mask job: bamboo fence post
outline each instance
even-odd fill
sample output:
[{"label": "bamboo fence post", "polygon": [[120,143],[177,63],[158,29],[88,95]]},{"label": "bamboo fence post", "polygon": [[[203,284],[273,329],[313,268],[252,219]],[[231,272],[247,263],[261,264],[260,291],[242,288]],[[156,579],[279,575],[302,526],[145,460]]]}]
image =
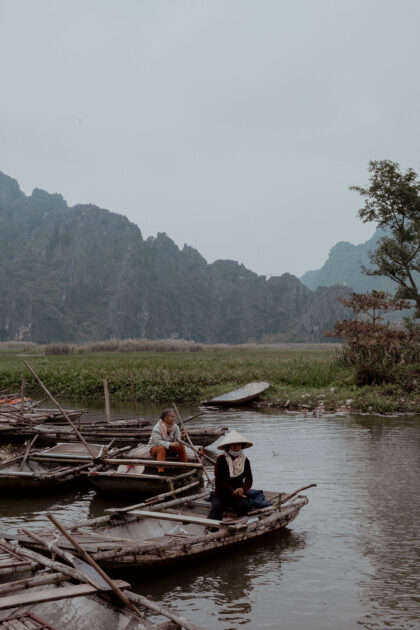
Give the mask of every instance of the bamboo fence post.
[{"label": "bamboo fence post", "polygon": [[173,402],[173,407],[176,413],[183,432],[185,432],[186,437],[189,445],[190,447],[193,451],[196,456],[198,463],[199,461],[202,465],[203,471],[205,474],[207,478],[209,484],[211,484],[212,483],[208,473],[205,467],[203,462],[200,459],[199,453],[198,452],[193,445],[189,435],[183,423],[182,419],[176,406]]},{"label": "bamboo fence post", "polygon": [[111,423],[111,416],[110,403],[108,385],[107,379],[103,379],[104,391],[105,401],[105,405],[106,419],[108,423]]},{"label": "bamboo fence post", "polygon": [[25,388],[25,378],[23,374],[22,378],[21,391],[21,403],[20,407],[22,419],[23,419],[24,410],[24,406]]},{"label": "bamboo fence post", "polygon": [[135,393],[134,384],[134,377],[132,372],[130,369],[129,374],[130,378],[130,382],[132,393],[135,410],[136,416],[137,421],[140,423],[140,417],[139,417],[137,401]]},{"label": "bamboo fence post", "polygon": [[51,513],[47,513],[46,516],[81,555],[86,562],[95,569],[100,576],[105,580],[123,603],[141,617],[142,616],[140,612],[137,608],[127,597],[121,590],[109,577],[103,570],[79,544],[74,538],[54,517]]},{"label": "bamboo fence post", "polygon": [[24,455],[18,470],[19,473],[22,469],[29,455],[30,450],[37,439],[38,438],[38,434],[36,434],[32,439],[27,448]]},{"label": "bamboo fence post", "polygon": [[73,430],[79,439],[84,445],[94,461],[95,457],[88,444],[81,434],[77,429],[70,418],[46,387],[38,376],[28,362],[25,361],[25,365],[30,371],[33,375],[41,387],[60,411],[65,418],[71,426]]}]

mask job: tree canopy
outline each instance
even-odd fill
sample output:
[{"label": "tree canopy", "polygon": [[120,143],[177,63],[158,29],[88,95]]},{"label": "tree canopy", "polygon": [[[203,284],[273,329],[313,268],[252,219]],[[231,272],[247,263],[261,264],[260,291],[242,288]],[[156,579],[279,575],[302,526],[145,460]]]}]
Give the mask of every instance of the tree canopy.
[{"label": "tree canopy", "polygon": [[376,222],[378,228],[385,230],[386,235],[380,238],[377,249],[370,253],[370,261],[377,267],[373,269],[362,268],[368,275],[385,276],[395,281],[399,286],[396,294],[398,298],[415,300],[417,308],[416,316],[420,318],[420,294],[418,280],[416,274],[420,273],[420,183],[416,172],[410,168],[403,173],[398,163],[387,160],[369,162],[369,186],[365,188],[352,185],[349,189],[358,191],[365,200],[365,204],[358,212],[363,222]]}]

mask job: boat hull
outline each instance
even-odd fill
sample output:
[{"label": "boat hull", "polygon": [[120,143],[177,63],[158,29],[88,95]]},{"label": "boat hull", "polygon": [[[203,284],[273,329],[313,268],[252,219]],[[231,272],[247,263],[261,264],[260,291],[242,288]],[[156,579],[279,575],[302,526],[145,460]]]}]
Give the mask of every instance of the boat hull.
[{"label": "boat hull", "polygon": [[301,508],[308,503],[308,499],[304,497],[298,508],[291,506],[273,518],[270,522],[266,522],[263,528],[256,528],[252,531],[248,531],[230,535],[218,539],[214,533],[202,536],[193,544],[184,544],[181,554],[178,549],[164,553],[160,550],[153,554],[129,554],[125,557],[105,559],[96,558],[96,554],[92,554],[95,559],[105,570],[109,569],[113,570],[146,568],[155,569],[166,566],[172,567],[226,551],[241,547],[261,538],[266,537],[288,526],[298,515]]},{"label": "boat hull", "polygon": [[208,406],[224,406],[224,407],[245,405],[251,402],[261,395],[264,391],[270,387],[270,384],[266,382],[254,382],[232,391],[202,402],[203,405]]},{"label": "boat hull", "polygon": [[92,483],[99,492],[116,497],[126,497],[132,499],[144,497],[153,496],[173,490],[189,484],[194,481],[199,481],[202,476],[202,470],[195,470],[184,474],[178,475],[172,477],[160,476],[154,474],[146,475],[123,474],[104,472],[91,472],[88,476],[89,483]]}]

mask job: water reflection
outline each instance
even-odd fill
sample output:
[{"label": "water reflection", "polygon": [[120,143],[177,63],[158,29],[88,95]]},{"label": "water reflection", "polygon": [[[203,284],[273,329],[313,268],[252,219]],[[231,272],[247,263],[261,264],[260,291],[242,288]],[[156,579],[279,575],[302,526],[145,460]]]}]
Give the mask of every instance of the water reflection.
[{"label": "water reflection", "polygon": [[[171,607],[183,610],[182,602],[188,603],[189,614],[196,619],[198,610],[206,619],[205,627],[233,629],[245,624],[252,624],[254,604],[261,591],[279,583],[284,579],[283,564],[291,562],[297,562],[302,558],[306,543],[306,536],[287,529],[275,533],[268,538],[263,538],[248,545],[218,554],[182,567],[182,579],[178,571],[176,581],[183,580],[174,587],[174,578],[168,571],[167,576],[148,574],[147,579],[147,591],[154,599],[162,600]],[[144,593],[144,578],[138,581],[131,579],[133,589]],[[213,624],[209,621],[213,617]]]}]

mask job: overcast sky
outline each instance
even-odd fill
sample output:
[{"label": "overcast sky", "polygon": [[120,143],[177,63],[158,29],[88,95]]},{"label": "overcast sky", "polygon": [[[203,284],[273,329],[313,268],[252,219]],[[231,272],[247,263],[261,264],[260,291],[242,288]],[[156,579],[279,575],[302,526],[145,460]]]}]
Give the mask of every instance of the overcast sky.
[{"label": "overcast sky", "polygon": [[363,225],[357,217],[361,198],[347,186],[366,183],[369,159],[390,159],[420,171],[420,80],[420,1],[409,0],[0,0],[0,170],[17,179],[26,195],[35,187],[62,194],[69,204],[90,202],[125,215],[139,226],[145,238],[164,230],[181,248],[185,242],[199,250],[210,263],[217,258],[236,259],[260,274],[277,275],[288,272],[298,275],[323,265],[330,248],[338,241],[363,242],[373,234],[373,225]]}]

